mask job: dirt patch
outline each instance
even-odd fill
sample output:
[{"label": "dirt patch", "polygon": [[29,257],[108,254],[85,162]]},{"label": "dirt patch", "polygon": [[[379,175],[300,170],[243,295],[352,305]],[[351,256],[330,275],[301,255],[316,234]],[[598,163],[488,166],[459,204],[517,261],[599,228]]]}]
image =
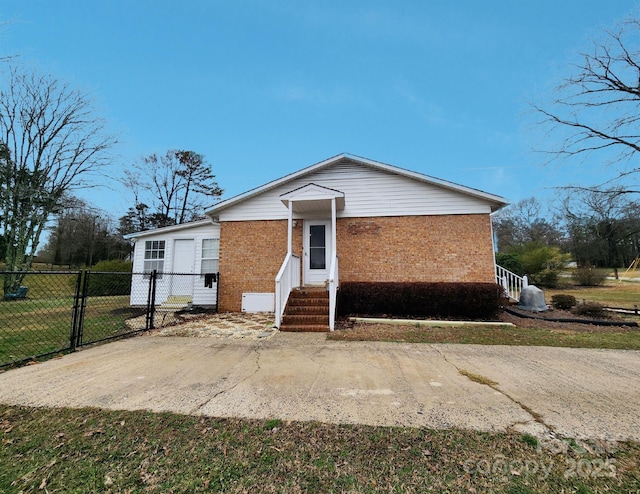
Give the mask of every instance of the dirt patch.
[{"label": "dirt patch", "polygon": [[254,339],[268,338],[278,331],[274,326],[274,317],[272,313],[221,313],[219,314],[203,314],[185,319],[171,325],[153,330],[149,334],[155,336],[211,337],[255,338]]}]

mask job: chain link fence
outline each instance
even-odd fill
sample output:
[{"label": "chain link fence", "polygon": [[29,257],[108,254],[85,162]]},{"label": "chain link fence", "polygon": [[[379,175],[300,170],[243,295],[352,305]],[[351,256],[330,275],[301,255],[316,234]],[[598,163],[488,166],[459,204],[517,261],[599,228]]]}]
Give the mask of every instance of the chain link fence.
[{"label": "chain link fence", "polygon": [[19,288],[4,292],[0,305],[0,368],[42,357],[67,351],[73,351],[80,346],[121,337],[182,321],[184,313],[216,310],[219,274],[144,273],[76,271],[3,272],[0,276],[20,280]]}]

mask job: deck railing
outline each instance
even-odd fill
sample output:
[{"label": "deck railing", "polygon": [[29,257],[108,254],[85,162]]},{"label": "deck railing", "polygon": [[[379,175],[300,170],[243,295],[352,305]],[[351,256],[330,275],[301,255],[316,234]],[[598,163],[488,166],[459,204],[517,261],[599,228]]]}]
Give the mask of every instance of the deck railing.
[{"label": "deck railing", "polygon": [[337,292],[339,285],[339,268],[338,257],[336,254],[332,260],[330,268],[328,289],[329,287],[329,330],[333,332],[335,325],[336,304],[337,298]]},{"label": "deck railing", "polygon": [[300,257],[289,253],[286,257],[276,277],[275,300],[275,323],[276,327],[280,328],[282,318],[290,292],[295,288],[300,287]]},{"label": "deck railing", "polygon": [[507,296],[512,300],[519,301],[522,289],[528,286],[528,280],[526,275],[522,277],[496,264],[496,282],[503,287]]}]

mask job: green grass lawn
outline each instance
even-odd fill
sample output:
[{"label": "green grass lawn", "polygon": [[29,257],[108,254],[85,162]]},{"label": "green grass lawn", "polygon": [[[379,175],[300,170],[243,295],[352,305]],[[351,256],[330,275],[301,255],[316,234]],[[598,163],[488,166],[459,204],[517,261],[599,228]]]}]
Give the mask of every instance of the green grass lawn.
[{"label": "green grass lawn", "polygon": [[0,364],[15,361],[37,355],[66,348],[69,344],[73,298],[69,297],[36,300],[0,301],[0,318],[2,322],[0,329]]},{"label": "green grass lawn", "polygon": [[336,331],[327,335],[327,339],[339,341],[377,341],[423,343],[442,343],[500,345],[541,346],[640,350],[640,329],[611,329],[600,331],[593,327],[582,330],[565,329],[501,327],[473,326],[449,327],[418,327],[414,325],[390,325],[361,323],[349,329]]},{"label": "green grass lawn", "polygon": [[[69,347],[72,321],[73,296],[45,297],[46,293],[42,292],[39,299],[30,297],[26,300],[10,301],[0,301],[0,364],[15,362],[38,355],[64,350]],[[91,297],[87,299],[84,321],[83,341],[88,342],[116,336],[130,331],[125,324],[126,319],[142,314],[141,309],[130,308],[128,295],[105,297]]]},{"label": "green grass lawn", "polygon": [[29,288],[28,297],[31,299],[37,299],[55,297],[73,297],[75,293],[77,274],[71,273],[57,272],[59,273],[37,273],[27,274],[24,278],[21,284]]},{"label": "green grass lawn", "polygon": [[597,302],[609,307],[634,309],[636,305],[640,308],[640,282],[607,280],[603,286],[597,287],[581,287],[570,285],[562,288],[554,289],[543,289],[547,303],[551,303],[552,296],[558,294],[566,294],[573,295],[581,304],[583,301],[592,302]]},{"label": "green grass lawn", "polygon": [[36,409],[0,405],[0,492],[141,492],[173,493],[192,492],[346,492],[543,493],[628,493],[640,490],[640,445],[636,443],[611,444],[570,440],[540,441],[529,435],[418,428],[369,426],[192,417],[165,413],[110,411],[91,409]]},{"label": "green grass lawn", "polygon": [[85,342],[95,341],[120,335],[131,331],[126,325],[127,320],[132,318],[141,316],[145,314],[147,308],[133,307],[129,305],[129,295],[124,295],[120,296],[88,297],[87,304],[85,312],[83,338]]}]

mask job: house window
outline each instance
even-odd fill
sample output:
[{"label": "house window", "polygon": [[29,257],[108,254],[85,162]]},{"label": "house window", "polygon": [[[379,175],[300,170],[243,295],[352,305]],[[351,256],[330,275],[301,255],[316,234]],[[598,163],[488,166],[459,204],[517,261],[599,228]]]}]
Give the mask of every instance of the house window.
[{"label": "house window", "polygon": [[219,268],[219,239],[203,239],[202,242],[201,275],[208,273],[217,273]]},{"label": "house window", "polygon": [[161,274],[164,268],[165,246],[165,240],[158,240],[156,241],[146,241],[145,244],[144,265],[143,269],[144,273],[150,273],[155,269],[158,273],[158,278],[161,278]]}]

